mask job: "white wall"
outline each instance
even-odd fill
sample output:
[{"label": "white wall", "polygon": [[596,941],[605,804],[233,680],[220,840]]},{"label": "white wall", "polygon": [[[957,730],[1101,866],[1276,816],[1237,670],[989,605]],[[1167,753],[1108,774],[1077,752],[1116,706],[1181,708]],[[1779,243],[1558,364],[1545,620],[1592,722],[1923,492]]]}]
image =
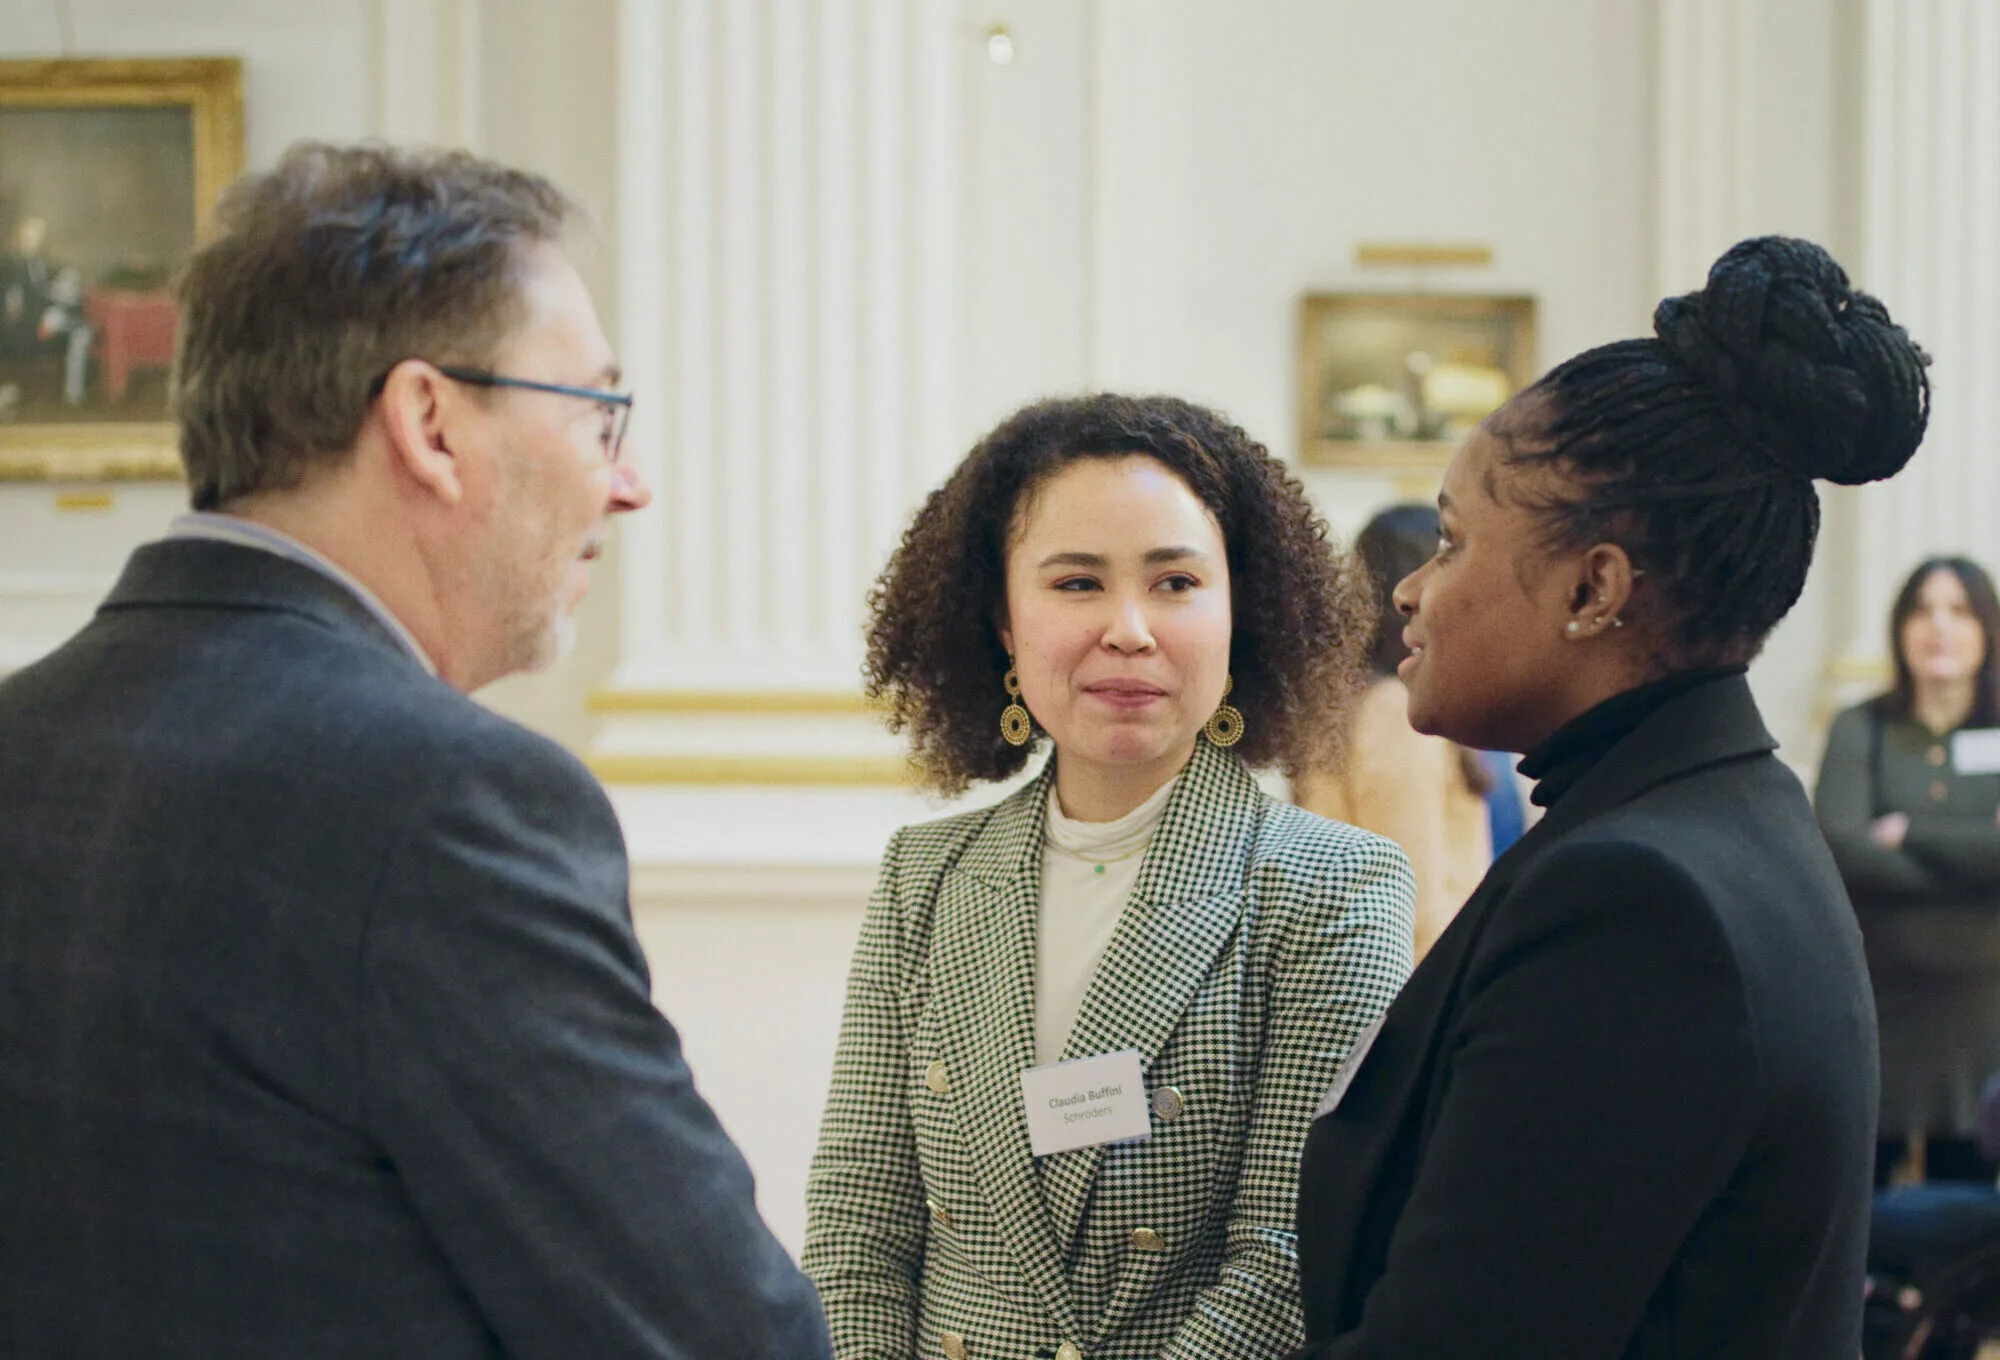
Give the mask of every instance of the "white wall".
[{"label": "white wall", "polygon": [[738,883],[688,891],[680,883],[635,891],[635,923],[652,970],[655,1000],[682,1033],[684,1053],[708,1100],[756,1173],[759,1206],[775,1234],[795,1253],[803,1242],[805,1178],[828,1088],[844,986],[845,965],[858,933],[866,892],[866,871],[859,875],[815,875],[811,881],[771,885],[746,901]]},{"label": "white wall", "polygon": [[[1598,0],[1517,0],[1505,5],[1454,3],[1217,6],[1193,0],[1106,0],[1095,37],[1101,78],[1096,93],[1096,380],[1111,387],[1165,387],[1222,404],[1285,455],[1296,454],[1293,344],[1298,295],[1312,288],[1424,286],[1536,294],[1544,358],[1629,332],[1645,321],[1650,300],[1652,50],[1647,6]],[[1473,240],[1493,246],[1495,267],[1417,280],[1353,268],[1353,247],[1364,240]]]}]

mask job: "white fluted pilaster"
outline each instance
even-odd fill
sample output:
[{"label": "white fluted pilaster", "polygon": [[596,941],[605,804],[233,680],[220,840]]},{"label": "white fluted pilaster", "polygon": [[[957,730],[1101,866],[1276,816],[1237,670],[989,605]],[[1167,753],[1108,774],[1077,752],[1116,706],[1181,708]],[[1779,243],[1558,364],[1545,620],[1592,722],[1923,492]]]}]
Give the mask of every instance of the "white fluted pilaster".
[{"label": "white fluted pilaster", "polygon": [[614,687],[627,690],[854,690],[863,596],[913,506],[935,477],[950,422],[956,186],[949,6],[915,0],[624,0],[620,178],[623,209],[621,343],[644,408],[666,414],[634,425],[635,450],[657,476],[659,508],[622,526],[626,641]]},{"label": "white fluted pilaster", "polygon": [[1963,552],[1995,567],[1992,527],[2000,518],[2000,320],[2000,6],[1989,0],[1869,0],[1865,14],[1864,241],[1857,282],[1880,296],[1932,356],[1933,413],[1924,447],[1901,476],[1858,492],[1853,615],[1840,676],[1861,677],[1884,663],[1884,623],[1900,579],[1918,559],[1937,552]]},{"label": "white fluted pilaster", "polygon": [[1658,286],[1662,295],[1700,288],[1710,262],[1749,232],[1756,217],[1756,131],[1757,21],[1762,0],[1658,0],[1659,215],[1657,241]]},{"label": "white fluted pilaster", "polygon": [[[664,144],[669,126],[666,84],[658,78],[668,35],[667,16],[658,4],[627,4],[620,7],[617,156],[619,271],[622,291],[631,297],[661,300],[673,297],[669,261],[657,243],[668,238],[671,207],[668,181],[657,172],[657,148]],[[666,632],[657,620],[672,558],[666,535],[641,533],[622,536],[618,551],[622,582],[650,581],[662,584],[648,593],[625,589],[621,594],[622,663],[640,671],[660,670],[666,663]],[[669,487],[665,455],[666,433],[674,429],[675,413],[657,398],[636,403],[627,442],[646,480],[664,499]],[[668,326],[623,324],[620,351],[628,373],[666,373],[672,352]]]},{"label": "white fluted pilaster", "polygon": [[893,779],[899,750],[856,705],[864,596],[916,504],[952,463],[958,222],[962,205],[952,7],[929,0],[620,0],[621,347],[641,408],[630,438],[659,495],[653,511],[620,523],[623,630],[620,665],[597,706],[608,716],[594,754],[608,779],[726,778],[759,783],[849,767],[864,778]]},{"label": "white fluted pilaster", "polygon": [[817,624],[812,634],[815,645],[830,651],[837,639],[852,637],[861,625],[857,599],[851,592],[825,587],[828,582],[852,582],[855,562],[864,559],[865,528],[861,512],[860,352],[854,341],[855,318],[859,315],[859,157],[857,147],[859,107],[857,0],[817,0],[819,24],[815,100],[817,135],[813,150],[817,166],[815,369],[817,469],[815,512],[819,531],[812,545],[818,587],[809,594]]},{"label": "white fluted pilaster", "polygon": [[[810,308],[813,274],[810,228],[812,159],[808,98],[811,36],[809,0],[773,0],[770,11],[772,101],[770,115],[773,174],[770,220],[771,339],[769,432],[770,518],[778,525],[804,525],[814,516],[811,488],[814,475],[810,413],[813,318]],[[808,590],[775,588],[766,625],[789,666],[811,656],[814,602]],[[805,535],[782,534],[767,539],[766,561],[772,583],[802,583],[814,577]]]},{"label": "white fluted pilaster", "polygon": [[375,39],[377,66],[377,130],[387,140],[480,149],[481,58],[483,17],[481,0],[377,0]]}]

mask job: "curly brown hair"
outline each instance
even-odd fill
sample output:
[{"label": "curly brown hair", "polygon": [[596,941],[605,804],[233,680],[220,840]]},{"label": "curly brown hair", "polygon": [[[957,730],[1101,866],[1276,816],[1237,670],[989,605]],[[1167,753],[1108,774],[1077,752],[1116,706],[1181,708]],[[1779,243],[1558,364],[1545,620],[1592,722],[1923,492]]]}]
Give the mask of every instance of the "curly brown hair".
[{"label": "curly brown hair", "polygon": [[1063,467],[1079,458],[1148,455],[1176,473],[1213,514],[1224,538],[1232,586],[1231,703],[1246,713],[1248,728],[1236,752],[1251,765],[1275,765],[1292,775],[1333,763],[1341,742],[1348,706],[1359,689],[1375,612],[1368,578],[1337,548],[1297,479],[1260,444],[1213,411],[1173,397],[1099,394],[1038,401],[990,431],[920,508],[870,594],[865,681],[867,694],[884,707],[890,731],[909,734],[912,760],[922,781],[943,794],[960,792],[974,781],[1004,779],[1024,767],[1033,745],[1010,746],[999,733],[1008,658],[996,631],[1005,597],[1005,557],[1027,496]]}]

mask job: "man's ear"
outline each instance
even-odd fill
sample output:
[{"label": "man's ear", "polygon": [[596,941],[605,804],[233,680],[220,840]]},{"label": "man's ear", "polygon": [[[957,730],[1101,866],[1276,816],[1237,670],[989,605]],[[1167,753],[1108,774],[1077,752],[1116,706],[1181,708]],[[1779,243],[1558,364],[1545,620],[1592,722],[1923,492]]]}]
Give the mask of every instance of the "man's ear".
[{"label": "man's ear", "polygon": [[387,440],[390,462],[417,486],[446,505],[456,506],[465,494],[461,463],[450,447],[446,430],[450,413],[456,409],[455,394],[447,391],[447,382],[432,366],[419,360],[405,360],[391,369],[377,402],[377,413]]}]

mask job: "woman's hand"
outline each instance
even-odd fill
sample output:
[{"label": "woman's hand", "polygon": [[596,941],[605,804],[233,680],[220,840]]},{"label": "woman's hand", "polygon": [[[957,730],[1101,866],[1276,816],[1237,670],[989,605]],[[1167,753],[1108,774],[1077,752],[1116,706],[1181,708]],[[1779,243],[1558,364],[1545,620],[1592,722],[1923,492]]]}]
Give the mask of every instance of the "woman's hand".
[{"label": "woman's hand", "polygon": [[1869,835],[1877,844],[1889,849],[1899,849],[1905,840],[1909,826],[1908,816],[1900,812],[1894,812],[1875,819],[1869,825]]}]

